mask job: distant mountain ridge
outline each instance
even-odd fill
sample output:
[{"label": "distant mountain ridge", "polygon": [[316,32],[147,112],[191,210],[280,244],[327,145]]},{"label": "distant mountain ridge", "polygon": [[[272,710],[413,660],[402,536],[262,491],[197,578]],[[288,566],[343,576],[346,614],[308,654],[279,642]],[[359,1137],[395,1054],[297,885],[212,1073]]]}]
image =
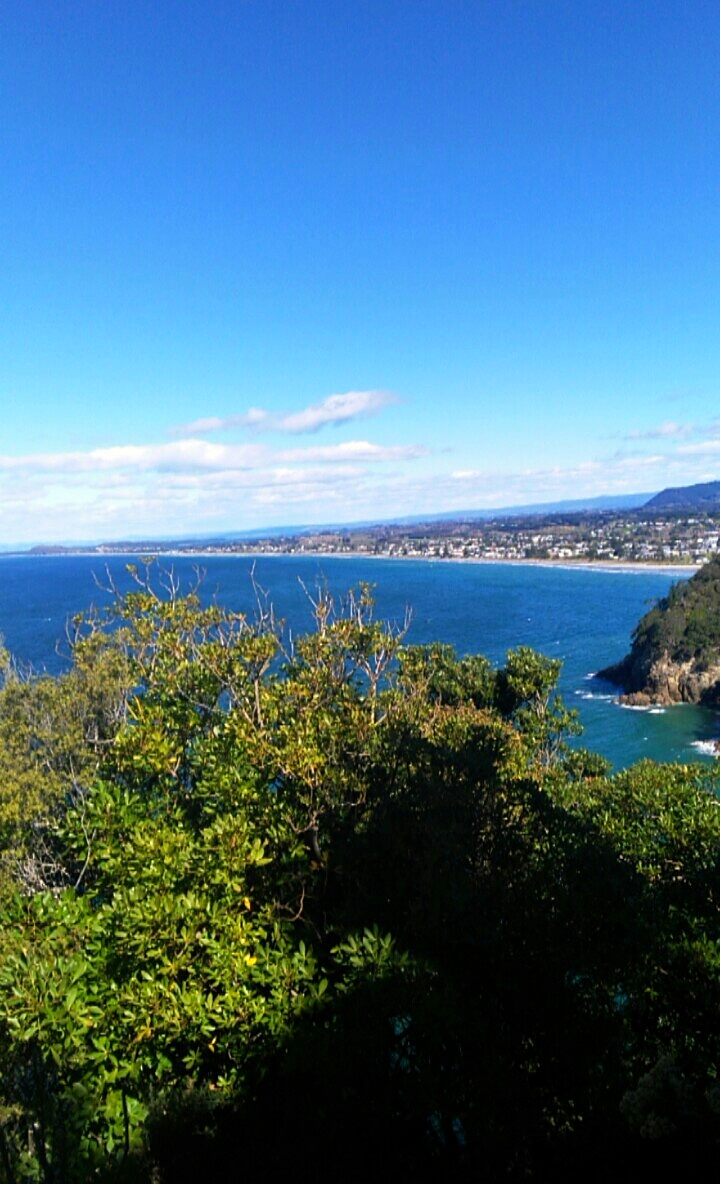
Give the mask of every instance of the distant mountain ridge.
[{"label": "distant mountain ridge", "polygon": [[713,511],[720,511],[720,480],[683,487],[667,488],[652,497],[644,506],[643,510],[695,510],[708,512]]},{"label": "distant mountain ridge", "polygon": [[536,503],[501,507],[494,509],[474,509],[433,512],[379,519],[370,519],[262,527],[206,533],[196,532],[186,535],[158,535],[151,539],[146,536],[137,535],[119,539],[96,538],[92,540],[68,539],[54,544],[42,543],[0,547],[0,551],[10,553],[60,553],[69,550],[101,547],[110,544],[115,549],[126,545],[129,551],[157,546],[185,545],[196,541],[205,545],[209,543],[220,545],[242,540],[257,540],[295,537],[326,531],[349,531],[388,526],[430,525],[436,522],[457,522],[488,521],[506,518],[592,511],[630,510],[643,508],[650,494],[646,493],[611,495],[546,503]]},{"label": "distant mountain ridge", "polygon": [[[407,525],[449,521],[465,522],[479,520],[489,521],[502,518],[533,516],[539,517],[559,513],[578,513],[586,511],[625,510],[644,508],[648,498],[652,496],[646,493],[641,494],[611,495],[580,499],[570,499],[547,503],[536,503],[508,506],[495,509],[456,510],[420,515],[412,515],[385,520],[395,525]],[[383,521],[369,521],[362,523],[352,523],[353,526],[385,525]]]},{"label": "distant mountain ridge", "polygon": [[322,532],[350,531],[391,526],[411,526],[453,522],[461,523],[482,522],[505,519],[591,512],[638,511],[642,514],[658,512],[693,512],[720,513],[720,480],[683,487],[667,488],[655,494],[639,493],[560,500],[555,502],[518,504],[490,509],[472,509],[430,512],[379,519],[368,519],[275,526],[176,536],[160,535],[151,540],[141,536],[128,537],[123,540],[65,541],[61,543],[18,546],[0,546],[0,552],[8,553],[64,551],[72,549],[98,548],[107,545],[117,548],[124,545],[131,551],[144,547],[187,545],[193,542],[221,545],[235,541],[287,538]]}]

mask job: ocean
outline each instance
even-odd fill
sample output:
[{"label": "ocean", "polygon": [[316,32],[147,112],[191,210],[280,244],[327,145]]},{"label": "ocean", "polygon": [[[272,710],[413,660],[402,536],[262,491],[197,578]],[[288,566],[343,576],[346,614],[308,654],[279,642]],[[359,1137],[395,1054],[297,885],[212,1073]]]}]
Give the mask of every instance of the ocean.
[{"label": "ocean", "polygon": [[[603,570],[529,565],[299,556],[203,556],[196,559],[163,557],[159,564],[172,570],[185,590],[202,574],[201,596],[234,610],[252,613],[256,604],[251,572],[289,628],[296,634],[313,627],[309,595],[323,584],[338,598],[364,580],[374,586],[377,615],[401,625],[410,612],[409,643],[448,642],[462,654],[480,652],[499,664],[511,646],[528,645],[563,662],[560,689],[567,705],[578,709],[585,731],[580,743],[605,755],[617,769],[643,758],[665,761],[711,760],[709,744],[720,732],[720,716],[710,711],[685,705],[668,708],[632,709],[618,705],[616,689],[594,677],[594,672],[626,654],[634,626],[651,604],[667,593],[678,572],[650,570]],[[111,600],[110,583],[122,590],[131,587],[126,565],[137,557],[44,556],[0,556],[0,632],[18,663],[56,674],[68,664],[67,622],[76,613]]]}]

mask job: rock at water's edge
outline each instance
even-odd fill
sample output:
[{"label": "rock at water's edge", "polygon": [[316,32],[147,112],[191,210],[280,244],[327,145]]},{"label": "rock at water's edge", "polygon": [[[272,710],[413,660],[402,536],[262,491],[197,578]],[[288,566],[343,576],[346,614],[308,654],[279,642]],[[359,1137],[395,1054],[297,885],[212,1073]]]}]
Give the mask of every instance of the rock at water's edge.
[{"label": "rock at water's edge", "polygon": [[633,660],[633,655],[629,655],[623,661],[598,672],[598,676],[623,687],[622,701],[631,705],[670,705],[682,702],[716,708],[720,707],[720,663],[703,669],[694,661],[678,662],[665,655],[653,661]]}]

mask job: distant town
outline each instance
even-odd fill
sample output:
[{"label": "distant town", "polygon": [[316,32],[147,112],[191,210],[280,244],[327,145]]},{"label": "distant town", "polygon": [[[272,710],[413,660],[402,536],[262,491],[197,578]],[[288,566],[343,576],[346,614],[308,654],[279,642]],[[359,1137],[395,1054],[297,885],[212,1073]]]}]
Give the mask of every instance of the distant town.
[{"label": "distant town", "polygon": [[424,523],[302,530],[272,537],[191,539],[187,540],[110,542],[84,547],[41,546],[32,549],[35,554],[69,553],[112,554],[308,554],[502,562],[521,561],[576,563],[700,565],[720,549],[720,512],[661,511],[647,507],[638,510],[514,515],[488,520],[429,521]]}]

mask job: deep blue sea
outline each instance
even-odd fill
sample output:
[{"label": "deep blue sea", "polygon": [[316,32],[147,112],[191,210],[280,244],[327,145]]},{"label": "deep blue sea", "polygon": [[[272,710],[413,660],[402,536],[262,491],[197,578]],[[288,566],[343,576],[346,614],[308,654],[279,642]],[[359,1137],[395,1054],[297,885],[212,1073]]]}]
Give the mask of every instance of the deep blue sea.
[{"label": "deep blue sea", "polygon": [[[480,652],[500,664],[509,648],[523,643],[564,662],[560,689],[568,705],[578,708],[585,731],[582,743],[606,755],[617,769],[644,757],[685,762],[703,757],[703,746],[720,734],[720,717],[712,712],[687,706],[641,710],[619,706],[614,688],[592,677],[594,672],[626,654],[632,629],[651,604],[665,594],[678,573],[650,571],[611,571],[501,564],[271,556],[254,559],[256,580],[267,590],[276,612],[297,633],[313,625],[306,592],[325,582],[337,597],[363,580],[374,584],[378,615],[402,624],[408,607],[413,615],[407,640],[417,643],[439,640],[453,644],[460,653]],[[97,556],[0,556],[0,632],[18,662],[57,673],[67,662],[66,622],[72,615],[110,598],[95,581],[108,585],[105,561]],[[204,572],[202,595],[237,611],[253,611],[252,558],[236,556],[204,556],[200,559],[163,558],[186,588],[199,566]],[[106,567],[120,590],[131,586],[125,565],[135,559],[113,556]]]}]

